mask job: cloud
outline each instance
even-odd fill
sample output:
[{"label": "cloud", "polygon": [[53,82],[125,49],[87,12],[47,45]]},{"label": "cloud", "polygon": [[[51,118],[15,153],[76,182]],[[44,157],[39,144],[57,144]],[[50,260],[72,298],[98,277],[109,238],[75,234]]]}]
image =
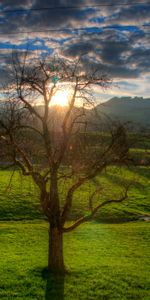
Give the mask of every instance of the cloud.
[{"label": "cloud", "polygon": [[[1,13],[1,31],[5,32],[9,31],[10,32],[15,32],[16,28],[20,31],[24,29],[32,31],[33,30],[37,30],[37,25],[39,30],[44,30],[45,28],[54,29],[56,28],[59,29],[66,27],[71,26],[73,22],[80,23],[90,17],[96,9],[80,8],[76,2],[75,8],[72,9],[66,8],[71,6],[69,1],[63,1],[59,0],[55,1],[49,0],[43,0],[41,5],[41,0],[32,1],[33,5],[29,5],[30,1],[26,1],[26,7],[34,9],[32,11],[8,13],[9,14]],[[42,8],[40,7],[46,8],[50,7],[54,7],[57,9],[52,9],[34,10],[35,9]],[[15,3],[19,3],[14,1],[14,6],[10,6],[10,10],[16,7]],[[9,2],[4,6],[9,8],[9,4],[10,0],[5,2]],[[65,3],[66,9],[59,9],[59,7],[63,7]],[[18,4],[18,8],[23,7]]]},{"label": "cloud", "polygon": [[123,6],[114,13],[110,15],[107,17],[107,21],[110,22],[121,24],[128,24],[140,25],[144,22],[149,22],[150,10],[150,6],[146,4],[146,2],[142,4],[142,1],[141,4],[134,5],[133,6],[131,1],[131,4],[127,7],[123,7]]},{"label": "cloud", "polygon": [[[131,93],[132,87],[137,91],[139,90],[130,84],[136,79],[139,85],[142,77],[146,88],[145,95],[148,91],[147,78],[149,73],[150,59],[150,50],[149,46],[150,42],[149,23],[150,6],[145,4],[150,1],[138,1],[139,5],[134,5],[135,1],[125,0],[118,5],[114,5],[114,1],[110,0],[106,3],[98,0],[88,0],[78,1],[70,4],[70,0],[26,0],[24,1],[14,0],[12,5],[12,0],[5,0],[0,6],[1,10],[7,9],[34,9],[50,7],[58,7],[55,9],[47,10],[47,9],[31,11],[8,13],[1,12],[0,19],[0,32],[5,34],[0,36],[0,59],[1,65],[0,70],[0,75],[2,82],[6,78],[9,71],[9,64],[11,64],[11,49],[18,49],[20,52],[29,48],[30,55],[29,56],[32,61],[43,55],[47,56],[52,53],[56,53],[65,57],[75,59],[75,57],[84,54],[82,61],[83,65],[86,70],[99,67],[100,72],[106,72],[116,80],[128,80],[129,85],[121,85],[122,89],[126,89]],[[13,34],[17,32],[27,31],[28,33]],[[74,9],[66,9],[72,5]],[[64,9],[57,8],[63,6],[67,7]],[[93,6],[98,4],[98,8]],[[106,6],[99,6],[103,4]],[[142,26],[145,24],[149,26]]]},{"label": "cloud", "polygon": [[[141,73],[147,73],[150,59],[150,50],[145,47],[143,43],[138,41],[137,46],[135,43],[136,38],[133,33],[121,33],[117,30],[105,30],[100,35],[96,34],[91,39],[91,35],[82,35],[74,40],[68,41],[64,44],[64,48],[62,50],[65,56],[69,56],[74,57],[84,54],[89,54],[89,63],[86,61],[87,64],[95,66],[99,66],[100,69],[104,70],[109,73],[112,77],[119,78],[134,78],[139,77]],[[146,40],[146,36],[142,37]],[[93,62],[91,58],[93,54]],[[86,60],[88,60],[87,55],[86,56]]]}]

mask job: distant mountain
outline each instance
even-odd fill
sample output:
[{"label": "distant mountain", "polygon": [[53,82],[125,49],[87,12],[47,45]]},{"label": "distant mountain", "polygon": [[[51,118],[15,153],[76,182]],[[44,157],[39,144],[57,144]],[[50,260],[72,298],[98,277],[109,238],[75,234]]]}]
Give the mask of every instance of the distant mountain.
[{"label": "distant mountain", "polygon": [[[150,130],[150,98],[136,97],[133,98],[129,97],[114,97],[104,103],[97,105],[96,110],[98,113],[99,118],[96,121],[95,109],[86,109],[85,112],[86,117],[88,120],[89,130],[95,130],[99,127],[97,125],[107,124],[108,116],[112,120],[119,121],[124,123],[129,122],[134,129],[138,130],[142,128]],[[59,131],[62,125],[62,121],[64,118],[65,114],[68,109],[67,107],[55,106],[51,106],[49,109],[49,117],[50,121],[49,124],[51,128]],[[72,112],[72,115],[82,115],[82,107],[75,107]],[[40,105],[35,107],[39,114],[43,116],[44,109],[44,105]],[[0,104],[0,112],[4,111],[4,103],[1,99]]]},{"label": "distant mountain", "polygon": [[97,106],[97,110],[101,115],[105,114],[114,120],[115,118],[116,122],[118,120],[124,122],[131,122],[135,126],[147,128],[150,128],[150,98],[135,97],[133,98],[129,97],[125,97],[117,98],[119,97],[114,97],[106,102]]}]

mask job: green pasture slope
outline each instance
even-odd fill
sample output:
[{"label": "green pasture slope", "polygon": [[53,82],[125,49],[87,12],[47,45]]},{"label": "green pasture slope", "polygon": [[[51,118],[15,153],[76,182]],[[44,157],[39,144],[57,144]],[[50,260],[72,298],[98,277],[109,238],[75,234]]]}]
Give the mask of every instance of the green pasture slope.
[{"label": "green pasture slope", "polygon": [[[139,220],[140,216],[146,215],[150,215],[149,205],[150,191],[150,167],[140,167],[132,170],[124,169],[125,181],[134,178],[135,184],[130,192],[128,201],[120,205],[113,205],[103,209],[97,216],[93,222],[84,224],[74,231],[65,235],[64,240],[64,244],[65,262],[69,271],[65,277],[59,277],[55,278],[47,273],[46,267],[47,263],[48,229],[48,225],[39,209],[38,192],[30,178],[21,178],[18,172],[14,175],[13,182],[8,185],[10,176],[13,171],[0,171],[0,286],[0,300],[30,300],[34,299],[39,300],[45,299],[50,300],[128,300],[149,300],[150,296],[149,237],[150,222]],[[103,174],[101,180],[98,176],[97,180],[103,183],[105,193],[102,195],[102,199],[116,193],[122,185],[122,180],[120,175],[113,167],[108,174]],[[87,212],[87,207],[86,200],[89,194],[93,190],[94,181],[90,185],[86,185],[75,195],[73,212],[70,218],[73,219]],[[60,193],[65,193],[64,189],[60,184]]]},{"label": "green pasture slope", "polygon": [[[96,218],[98,221],[117,222],[137,219],[141,216],[146,215],[150,215],[150,167],[136,167],[131,169],[125,168],[119,171],[113,166],[109,171],[105,173],[100,177],[98,177],[89,183],[87,183],[80,188],[74,196],[73,207],[70,219],[74,219],[81,216],[84,213],[88,213],[88,203],[87,199],[92,192],[96,184],[100,184],[102,187],[102,194],[97,196],[96,201],[100,201],[111,198],[115,198],[117,194],[119,194],[124,183],[128,184],[132,180],[134,183],[129,193],[129,199],[121,204],[115,204],[105,207],[97,214]],[[0,170],[0,220],[28,220],[43,219],[44,217],[40,209],[38,195],[38,191],[31,178],[29,177],[21,177],[19,171],[13,172],[14,171],[4,171]],[[62,199],[66,191],[66,186],[60,182],[60,192]],[[65,183],[68,187],[70,183],[69,181]],[[10,180],[11,176],[13,180]]]}]

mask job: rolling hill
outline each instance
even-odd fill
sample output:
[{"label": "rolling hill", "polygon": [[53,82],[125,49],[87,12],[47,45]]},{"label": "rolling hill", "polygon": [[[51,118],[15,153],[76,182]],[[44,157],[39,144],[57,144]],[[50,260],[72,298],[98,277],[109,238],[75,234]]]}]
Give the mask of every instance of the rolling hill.
[{"label": "rolling hill", "polygon": [[97,110],[101,115],[105,114],[114,120],[114,118],[117,122],[117,120],[125,122],[130,122],[135,126],[139,127],[150,128],[150,98],[135,97],[135,98],[128,97],[124,97],[118,98],[119,97],[115,97],[102,104],[97,105]]}]

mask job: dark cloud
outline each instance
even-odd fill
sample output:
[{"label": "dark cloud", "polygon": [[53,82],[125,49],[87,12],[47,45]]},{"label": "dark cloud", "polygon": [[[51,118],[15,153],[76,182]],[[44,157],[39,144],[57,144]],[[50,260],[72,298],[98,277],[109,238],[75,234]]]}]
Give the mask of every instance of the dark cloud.
[{"label": "dark cloud", "polygon": [[102,43],[101,57],[103,61],[104,62],[109,63],[114,65],[119,64],[124,64],[124,58],[123,60],[122,55],[126,52],[130,50],[130,46],[127,42],[111,41],[108,40],[108,41]]},{"label": "dark cloud", "polygon": [[[148,72],[148,67],[150,63],[150,51],[149,49],[150,35],[148,28],[141,26],[145,21],[148,25],[150,12],[150,6],[145,4],[138,0],[139,5],[132,4],[136,1],[123,0],[119,2],[122,4],[129,4],[124,6],[122,5],[114,6],[114,0],[107,1],[110,6],[98,7],[93,7],[94,5],[105,4],[106,6],[106,1],[101,1],[97,0],[90,1],[86,0],[81,1],[77,0],[74,2],[67,0],[28,0],[24,1],[14,0],[5,0],[1,6],[2,9],[17,9],[57,7],[57,10],[44,10],[10,13],[1,13],[0,20],[0,32],[6,33],[22,31],[44,31],[41,33],[32,33],[24,36],[24,40],[19,39],[23,34],[14,37],[14,41],[7,33],[2,40],[1,36],[1,48],[6,49],[16,45],[17,49],[25,49],[29,42],[31,50],[39,49],[39,56],[43,50],[48,56],[51,52],[56,51],[62,55],[73,59],[77,56],[84,54],[83,64],[86,69],[89,68],[99,67],[100,70],[107,72],[114,78],[136,78]],[[7,69],[6,65],[9,64],[9,59],[2,58],[5,66],[5,72],[1,71],[1,74],[5,74]],[[99,27],[99,34],[94,29],[88,30],[87,27],[94,26]],[[73,9],[58,9],[58,7],[66,6],[66,8],[71,5],[76,7]],[[71,27],[73,31],[61,31],[59,30],[67,27]],[[82,28],[81,32],[76,32],[74,28]],[[58,31],[47,33],[50,28]],[[92,7],[88,7],[91,3]],[[149,3],[145,0],[144,3]]]},{"label": "dark cloud", "polygon": [[[123,6],[118,9],[119,10],[113,13],[114,14],[109,14],[108,18],[107,16],[109,22],[118,23],[131,23],[131,25],[134,21],[134,24],[138,24],[142,21],[148,21],[149,23],[150,17],[150,6],[146,4],[146,2],[139,4],[135,5],[132,5],[132,1],[128,7]],[[138,3],[140,3],[139,1]]]},{"label": "dark cloud", "polygon": [[[91,35],[87,36],[82,35],[81,37],[74,40],[75,41],[67,42],[63,50],[63,54],[68,57],[75,57],[86,53],[86,58],[88,53],[90,57],[94,56],[92,62],[89,58],[89,64],[97,66],[102,70],[108,72],[111,76],[119,78],[134,78],[139,77],[141,73],[145,73],[148,72],[148,67],[150,60],[150,49],[146,49],[141,39],[141,44],[135,42],[136,38],[133,33],[129,34],[123,33],[116,31],[110,31],[110,30],[98,35],[96,33],[95,37],[91,38]],[[144,36],[143,34],[142,39],[146,40],[145,34]],[[139,39],[140,41],[140,35],[138,35]]]},{"label": "dark cloud", "polygon": [[150,49],[146,49],[138,47],[138,48],[133,49],[132,53],[131,54],[128,58],[127,60],[128,64],[136,65],[136,68],[143,72],[149,72],[150,64]]},{"label": "dark cloud", "polygon": [[[12,32],[26,30],[30,31],[34,30],[55,29],[55,28],[60,29],[68,26],[72,26],[73,21],[82,25],[82,21],[93,15],[94,9],[85,8],[75,4],[76,8],[71,9],[66,8],[71,6],[69,1],[58,0],[52,1],[54,0],[45,0],[41,1],[37,0],[32,2],[32,6],[30,1],[25,1],[24,6],[16,3],[19,3],[14,0],[14,5],[10,7],[11,11],[17,7],[18,9],[23,7],[31,9],[32,7],[33,11],[22,11],[6,13],[2,13],[0,23],[1,21],[1,32]],[[9,8],[10,1],[6,1],[6,6],[3,7]],[[44,10],[35,10],[39,8],[45,8]],[[58,9],[63,6],[67,9]],[[56,8],[54,9],[45,9],[49,7]]]},{"label": "dark cloud", "polygon": [[0,8],[4,10],[20,9],[21,9],[24,8],[22,9],[30,8],[32,4],[30,0],[22,0],[24,1],[17,0],[11,1],[13,0],[4,0],[6,1],[1,1]]}]

